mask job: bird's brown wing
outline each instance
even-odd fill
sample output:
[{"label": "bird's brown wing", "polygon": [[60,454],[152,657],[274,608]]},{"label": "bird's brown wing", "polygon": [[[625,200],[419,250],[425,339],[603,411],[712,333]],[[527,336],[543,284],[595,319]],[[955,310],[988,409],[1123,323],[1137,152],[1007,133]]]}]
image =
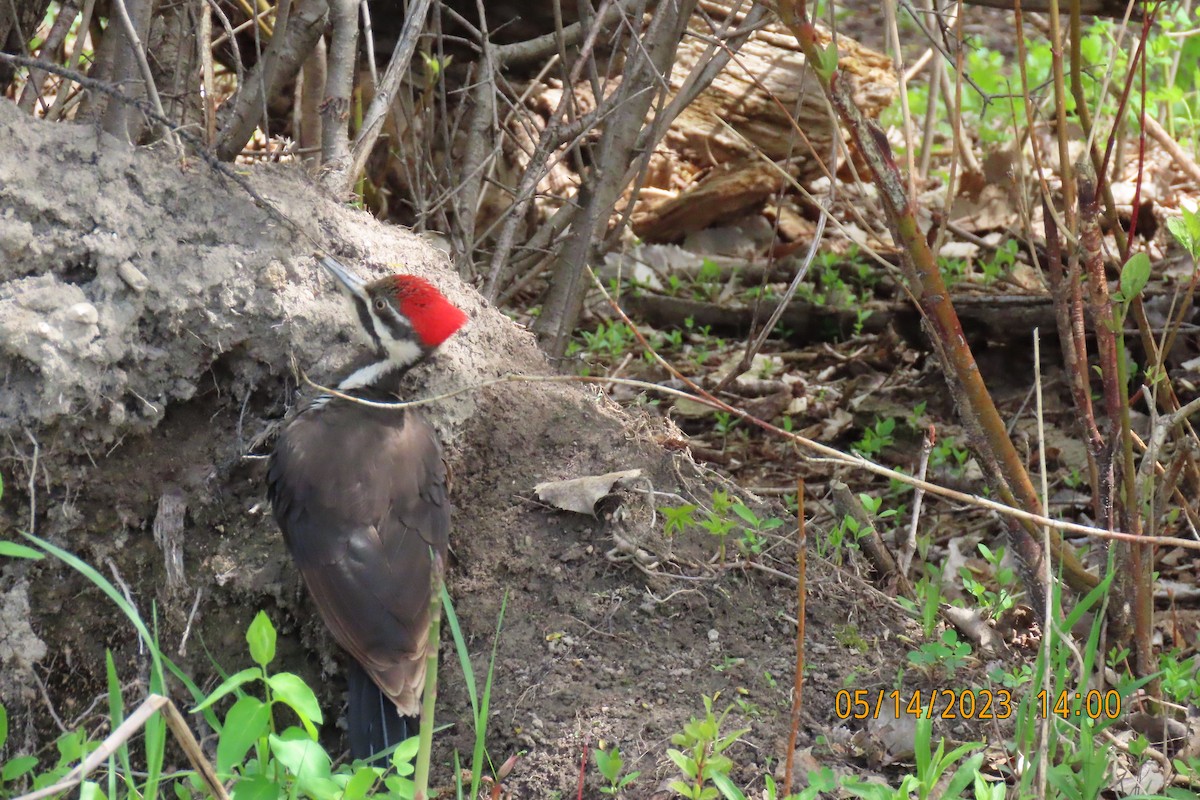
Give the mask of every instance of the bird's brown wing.
[{"label": "bird's brown wing", "polygon": [[404,715],[417,715],[425,671],[432,570],[445,562],[450,515],[441,450],[432,427],[419,414],[408,412],[400,421],[393,412],[347,414],[342,407],[331,405],[300,414],[287,428],[276,447],[269,472],[269,491],[276,519],[322,617],[338,642],[359,662]]}]

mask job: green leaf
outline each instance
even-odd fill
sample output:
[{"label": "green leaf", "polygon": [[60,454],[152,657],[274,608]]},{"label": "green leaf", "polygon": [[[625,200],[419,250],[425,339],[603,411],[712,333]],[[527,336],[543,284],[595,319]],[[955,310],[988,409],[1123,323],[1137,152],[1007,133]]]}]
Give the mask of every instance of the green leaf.
[{"label": "green leaf", "polygon": [[390,775],[385,780],[385,784],[391,793],[402,800],[411,800],[415,795],[415,785],[413,781],[407,778],[395,775]]},{"label": "green leaf", "polygon": [[372,767],[359,767],[344,788],[341,800],[360,800],[366,797],[368,793],[380,780],[381,771]]},{"label": "green leaf", "polygon": [[594,749],[593,757],[598,770],[609,783],[615,782],[619,776],[622,764],[622,760],[618,749],[614,746],[610,751],[599,748]]},{"label": "green leaf", "polygon": [[454,640],[471,706],[473,719],[479,720],[478,701],[475,678],[469,654],[453,604],[443,584],[441,591],[443,609]]},{"label": "green leaf", "polygon": [[14,542],[6,541],[0,541],[0,556],[15,558],[20,558],[34,560],[39,560],[44,558],[45,555],[34,549]]},{"label": "green leaf", "polygon": [[277,735],[272,733],[268,738],[272,754],[295,778],[302,791],[321,797],[329,794],[336,795],[342,791],[332,780],[330,758],[323,748],[309,737],[305,731],[292,727]]},{"label": "green leaf", "polygon": [[669,787],[671,790],[685,797],[693,797],[693,787],[683,781],[675,780],[670,782]]},{"label": "green leaf", "polygon": [[197,713],[209,707],[222,698],[247,683],[258,679],[261,675],[261,671],[257,668],[247,668],[229,677],[224,681],[199,705],[192,709],[188,713]]},{"label": "green leaf", "polygon": [[673,761],[685,776],[692,779],[697,778],[698,769],[694,760],[678,750],[672,749],[668,749],[667,753],[669,758]]},{"label": "green leaf", "polygon": [[759,519],[749,508],[740,502],[734,505],[732,510],[744,521],[755,528],[759,525]]},{"label": "green leaf", "polygon": [[836,45],[836,39],[826,47],[822,48],[818,48],[819,58],[819,62],[816,66],[818,72],[824,81],[829,81],[832,77],[838,63],[838,53]]},{"label": "green leaf", "polygon": [[[984,758],[984,752],[978,752],[961,765],[940,796],[940,800],[953,800],[960,797],[968,785],[974,782]],[[979,747],[979,744],[973,744],[968,747]],[[956,749],[951,755],[960,751]],[[956,755],[953,760],[958,760]]]},{"label": "green leaf", "polygon": [[275,658],[277,632],[264,611],[259,611],[248,628],[246,636],[252,660],[261,666],[266,667]]},{"label": "green leaf", "polygon": [[418,736],[411,736],[400,743],[395,749],[391,760],[393,765],[399,771],[400,767],[410,765],[419,752],[420,740]]},{"label": "green leaf", "polygon": [[1200,211],[1190,211],[1186,209],[1181,209],[1181,216],[1168,219],[1167,224],[1168,229],[1181,246],[1185,248],[1194,259],[1200,259]]},{"label": "green leaf", "polygon": [[727,775],[721,774],[713,774],[712,781],[724,797],[728,800],[746,800],[746,796],[732,781]]},{"label": "green leaf", "polygon": [[0,769],[0,782],[10,782],[15,780],[26,774],[37,765],[38,761],[37,756],[19,756],[13,758],[4,764],[2,769]]},{"label": "green leaf", "polygon": [[256,775],[251,777],[239,780],[235,785],[231,793],[231,800],[278,800],[283,794],[283,786],[265,775]]},{"label": "green leaf", "polygon": [[1140,294],[1148,282],[1151,272],[1151,265],[1148,255],[1144,252],[1138,252],[1129,258],[1121,270],[1120,283],[1120,292],[1126,302],[1131,301]]},{"label": "green leaf", "polygon": [[[111,650],[106,649],[106,677],[108,693],[109,721],[113,729],[118,728],[125,719],[125,707],[119,678]],[[132,776],[132,769],[128,743],[123,743],[118,748],[116,753],[123,771],[123,778],[132,795],[136,796],[137,792]]]},{"label": "green leaf", "polygon": [[217,746],[217,772],[223,779],[232,775],[234,767],[242,764],[247,753],[254,744],[270,731],[270,708],[256,697],[244,696],[237,700],[229,710]]},{"label": "green leaf", "polygon": [[713,753],[721,753],[735,742],[742,736],[750,731],[750,727],[736,731],[720,739],[713,745]]},{"label": "green leaf", "polygon": [[7,740],[9,727],[7,711],[3,703],[0,703],[0,747],[2,749]]},{"label": "green leaf", "polygon": [[1168,230],[1182,247],[1195,257],[1195,251],[1196,243],[1188,227],[1187,221],[1182,217],[1170,217],[1166,222]]},{"label": "green leaf", "polygon": [[267,680],[273,692],[275,700],[283,702],[294,710],[300,718],[311,738],[315,740],[317,736],[313,723],[322,724],[323,718],[316,696],[300,677],[291,673],[284,672],[271,675]]}]

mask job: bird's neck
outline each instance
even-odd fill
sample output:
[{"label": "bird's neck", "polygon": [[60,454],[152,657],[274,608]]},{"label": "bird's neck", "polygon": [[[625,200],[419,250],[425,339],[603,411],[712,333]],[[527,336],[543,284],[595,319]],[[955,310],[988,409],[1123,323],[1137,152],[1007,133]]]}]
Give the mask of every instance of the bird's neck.
[{"label": "bird's neck", "polygon": [[351,396],[376,401],[397,400],[402,378],[415,363],[414,361],[400,361],[393,359],[381,358],[375,353],[369,353],[355,359],[337,385],[338,391]]}]

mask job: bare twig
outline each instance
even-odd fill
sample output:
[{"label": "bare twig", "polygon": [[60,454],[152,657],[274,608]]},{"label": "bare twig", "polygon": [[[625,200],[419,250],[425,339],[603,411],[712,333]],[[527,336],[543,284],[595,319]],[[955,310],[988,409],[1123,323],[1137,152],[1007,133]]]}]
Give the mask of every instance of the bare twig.
[{"label": "bare twig", "polygon": [[15,800],[40,800],[61,794],[81,784],[85,778],[109,759],[143,727],[155,713],[162,713],[168,727],[216,800],[229,800],[228,795],[191,731],[185,720],[169,699],[152,693],[85,759],[61,780],[52,785],[21,796]]},{"label": "bare twig", "polygon": [[798,478],[796,490],[797,504],[797,598],[796,651],[789,739],[786,757],[785,779],[782,795],[786,797],[791,795],[794,759],[802,706],[803,679],[805,662],[806,580],[807,548],[807,538],[805,516],[805,484],[802,478]]},{"label": "bare twig", "polygon": [[262,118],[264,106],[296,72],[322,34],[328,9],[326,0],[297,0],[293,9],[291,0],[281,0],[273,36],[260,59],[232,102],[233,108],[230,118],[218,137],[217,150],[218,157],[226,161],[233,160],[239,153]]},{"label": "bare twig", "polygon": [[[519,184],[512,204],[507,211],[507,215],[493,250],[485,296],[494,301],[499,291],[500,280],[513,248],[518,228],[538,184],[549,168],[544,165],[547,155],[559,139],[563,116],[571,95],[565,90],[540,137]],[[592,59],[592,53],[603,26],[596,23],[590,28],[574,64],[564,83],[570,85],[577,81],[584,65]],[[574,220],[574,206],[560,209],[566,220]],[[607,18],[606,8],[597,15],[597,20]],[[603,104],[597,94],[598,112]],[[604,102],[615,101],[615,98],[604,98]]]},{"label": "bare twig", "polygon": [[[166,116],[162,106],[154,79],[146,55],[144,46],[126,7],[125,0],[112,0],[112,5],[118,16],[134,60],[140,72],[148,99],[156,114],[160,117]],[[154,126],[159,137],[168,141],[178,153],[179,144],[167,126],[156,122]],[[128,132],[123,129],[119,131],[108,131],[127,138]],[[113,108],[122,108],[122,120],[125,109],[119,104]]]},{"label": "bare twig", "polygon": [[33,447],[32,463],[29,470],[28,488],[29,496],[29,518],[28,533],[34,536],[37,509],[36,494],[36,478],[40,446],[38,441],[31,431],[27,430],[25,432]]},{"label": "bare twig", "polygon": [[376,94],[364,115],[363,122],[352,148],[346,165],[334,171],[326,182],[327,186],[335,187],[338,194],[348,193],[362,171],[379,135],[388,111],[400,87],[401,82],[408,69],[427,16],[431,0],[414,0],[407,10],[404,26],[395,46],[387,68],[378,83]]},{"label": "bare twig", "polygon": [[[87,31],[92,21],[96,0],[85,0],[79,28],[81,34],[76,37],[72,51],[67,63],[67,67],[72,70],[76,69],[82,54],[87,37],[81,33]],[[46,114],[46,119],[52,121],[57,120],[65,110],[68,97],[71,95],[69,81],[64,80],[59,87],[53,104]]]},{"label": "bare twig", "polygon": [[875,463],[857,454],[848,454],[814,440],[787,431],[707,394],[701,389],[695,394],[670,387],[633,379],[598,376],[554,375],[530,375],[509,373],[496,378],[488,379],[435,396],[416,400],[392,403],[365,400],[316,383],[305,375],[299,376],[303,382],[320,392],[367,407],[385,410],[399,410],[432,404],[501,384],[516,383],[559,383],[616,384],[690,400],[726,412],[775,435],[793,442],[816,456],[838,465],[858,469],[914,487],[920,487],[928,493],[958,503],[962,503],[1036,525],[1046,525],[1056,530],[1109,540],[1130,540],[1154,545],[1173,546],[1200,551],[1200,541],[1164,536],[1141,536],[1119,531],[1112,531],[1051,518],[979,496],[962,492],[895,471],[892,467]]},{"label": "bare twig", "polygon": [[336,191],[343,188],[338,177],[350,156],[348,122],[350,102],[357,63],[357,46],[359,13],[358,0],[329,0],[331,34],[329,38],[324,98],[320,108],[322,123],[322,160],[325,170],[324,176],[334,182],[328,187]]},{"label": "bare twig", "polygon": [[[584,178],[578,194],[580,208],[572,225],[572,233],[556,258],[555,272],[543,308],[533,327],[551,357],[561,357],[583,304],[587,286],[583,272],[594,256],[595,244],[613,209],[624,185],[624,174],[609,166],[604,169],[592,169]],[[638,47],[630,47],[621,83],[615,91],[624,113],[604,127],[594,163],[600,165],[619,165],[632,162],[645,117],[655,96],[662,96],[664,79],[668,74],[683,32],[696,0],[658,4]]]},{"label": "bare twig", "polygon": [[[914,492],[912,513],[905,543],[901,549],[897,559],[900,573],[908,576],[913,556],[917,549],[917,534],[922,511],[925,492],[920,488],[916,488]],[[936,434],[932,424],[923,439],[916,476],[921,480],[925,479],[930,455],[934,445]]]},{"label": "bare twig", "polygon": [[[79,11],[78,0],[67,0],[58,11],[53,25],[39,49],[39,53],[44,57],[55,58],[58,50],[62,45]],[[28,113],[32,112],[37,101],[41,100],[43,109],[47,107],[41,95],[47,74],[44,70],[31,69],[25,86],[22,91],[18,103],[19,108]]]},{"label": "bare twig", "polygon": [[194,620],[195,620],[204,589],[200,588],[196,590],[196,595],[183,632],[177,651],[178,657],[185,657],[187,654],[187,643],[190,636]]}]

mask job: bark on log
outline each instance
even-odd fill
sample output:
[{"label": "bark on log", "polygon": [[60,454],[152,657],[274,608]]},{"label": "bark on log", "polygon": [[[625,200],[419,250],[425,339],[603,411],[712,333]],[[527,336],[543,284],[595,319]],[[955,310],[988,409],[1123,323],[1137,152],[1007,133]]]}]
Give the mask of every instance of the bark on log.
[{"label": "bark on log", "polygon": [[[819,83],[808,72],[794,37],[777,21],[752,34],[732,63],[675,119],[656,156],[659,163],[649,187],[670,191],[684,190],[669,200],[653,199],[640,201],[633,217],[634,233],[648,241],[674,241],[721,218],[728,219],[763,202],[785,183],[781,173],[763,162],[763,157],[787,165],[787,171],[802,178],[819,175],[830,154],[831,120]],[[892,102],[897,85],[889,58],[840,35],[838,66],[853,87],[854,98],[867,116],[875,117]],[[694,35],[684,39],[670,77],[671,92],[678,92],[688,74],[703,57],[710,40],[703,34],[708,24],[695,16],[691,26]],[[731,14],[729,3],[704,2],[701,10],[722,19]]]}]

